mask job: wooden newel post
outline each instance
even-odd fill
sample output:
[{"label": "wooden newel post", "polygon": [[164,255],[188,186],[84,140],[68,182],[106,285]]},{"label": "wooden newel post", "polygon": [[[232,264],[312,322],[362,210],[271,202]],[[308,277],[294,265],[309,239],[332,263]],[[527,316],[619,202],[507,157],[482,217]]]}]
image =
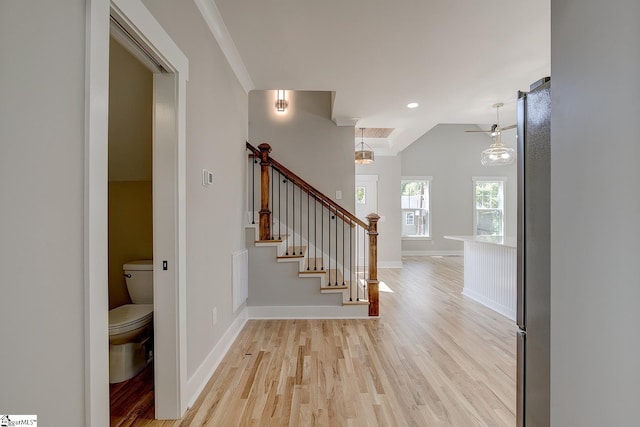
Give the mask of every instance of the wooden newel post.
[{"label": "wooden newel post", "polygon": [[261,179],[261,208],[259,212],[259,236],[260,240],[271,240],[271,212],[269,209],[269,165],[270,165],[269,156],[271,149],[270,145],[266,143],[262,143],[257,147],[260,151]]},{"label": "wooden newel post", "polygon": [[368,286],[369,316],[379,316],[379,283],[377,279],[377,238],[378,234],[377,229],[377,223],[380,218],[376,213],[370,213],[367,217],[369,224],[368,234],[369,236],[369,278],[367,282]]}]

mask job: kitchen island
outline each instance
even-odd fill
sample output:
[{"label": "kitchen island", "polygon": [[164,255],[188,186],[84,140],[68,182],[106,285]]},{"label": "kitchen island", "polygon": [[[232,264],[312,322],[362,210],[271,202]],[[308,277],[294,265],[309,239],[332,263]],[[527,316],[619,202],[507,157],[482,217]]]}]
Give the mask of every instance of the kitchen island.
[{"label": "kitchen island", "polygon": [[516,313],[517,283],[517,243],[515,237],[480,236],[443,236],[447,239],[464,241],[464,282],[463,295],[473,299],[503,315],[515,321]]}]

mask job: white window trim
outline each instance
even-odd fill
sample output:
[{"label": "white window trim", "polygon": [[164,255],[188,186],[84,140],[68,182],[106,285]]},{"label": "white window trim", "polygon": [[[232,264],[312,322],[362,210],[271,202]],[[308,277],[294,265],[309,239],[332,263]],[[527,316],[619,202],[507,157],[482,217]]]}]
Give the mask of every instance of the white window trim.
[{"label": "white window trim", "polygon": [[[412,212],[405,212],[405,225],[415,225],[415,214]],[[411,223],[408,222],[409,216],[411,217]]]},{"label": "white window trim", "polygon": [[[366,200],[367,196],[366,191],[366,186],[357,186],[357,184],[355,188],[356,190],[355,195],[356,193],[356,204],[362,204],[366,204]],[[363,188],[364,190],[364,195],[362,203],[359,202],[358,199],[357,194],[358,196],[358,188]]]},{"label": "white window trim", "polygon": [[[432,230],[432,213],[431,209],[432,189],[433,176],[401,176],[401,185],[403,181],[416,181],[420,180],[424,181],[428,181],[429,196],[428,211],[428,222],[429,236],[401,236],[401,240],[405,240],[426,241],[431,241],[433,233]],[[404,223],[404,215],[402,219]]]},{"label": "white window trim", "polygon": [[507,176],[472,176],[472,210],[473,232],[473,236],[477,236],[477,223],[476,204],[475,193],[477,182],[502,182],[502,237],[505,233],[506,221],[506,188]]}]

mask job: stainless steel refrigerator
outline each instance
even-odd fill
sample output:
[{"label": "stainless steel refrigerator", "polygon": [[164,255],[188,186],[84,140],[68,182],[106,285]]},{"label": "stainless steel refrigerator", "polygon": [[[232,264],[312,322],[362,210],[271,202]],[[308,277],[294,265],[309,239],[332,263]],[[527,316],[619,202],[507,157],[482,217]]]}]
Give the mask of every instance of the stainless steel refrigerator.
[{"label": "stainless steel refrigerator", "polygon": [[550,424],[550,245],[550,143],[551,83],[548,76],[532,84],[529,92],[518,92],[518,125],[517,129],[518,161],[518,225],[517,248],[518,252],[517,273],[517,326],[517,427],[544,427]]}]

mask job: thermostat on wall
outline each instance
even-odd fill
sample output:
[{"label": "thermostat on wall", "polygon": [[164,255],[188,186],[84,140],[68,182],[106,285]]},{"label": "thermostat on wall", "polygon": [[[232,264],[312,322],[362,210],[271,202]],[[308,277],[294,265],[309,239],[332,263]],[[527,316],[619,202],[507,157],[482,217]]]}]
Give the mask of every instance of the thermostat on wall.
[{"label": "thermostat on wall", "polygon": [[203,186],[211,185],[213,182],[213,173],[205,169],[203,169],[203,178],[202,176],[203,181],[202,182]]}]

